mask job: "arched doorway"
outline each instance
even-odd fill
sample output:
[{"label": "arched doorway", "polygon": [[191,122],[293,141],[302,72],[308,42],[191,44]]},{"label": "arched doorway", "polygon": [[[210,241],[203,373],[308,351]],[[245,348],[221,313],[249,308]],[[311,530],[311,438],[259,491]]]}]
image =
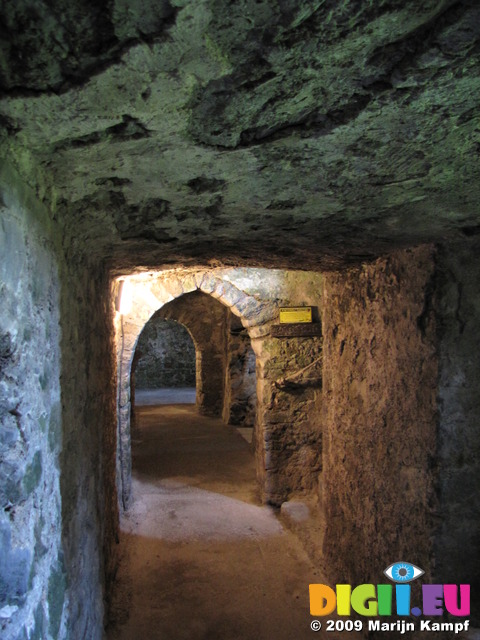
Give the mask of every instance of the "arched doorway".
[{"label": "arched doorway", "polygon": [[[180,269],[129,276],[132,296],[130,311],[117,315],[118,375],[118,432],[117,465],[118,493],[125,509],[129,502],[131,477],[130,394],[130,373],[138,337],[153,314],[162,312],[170,319],[175,319],[188,327],[196,345],[197,379],[197,405],[200,413],[215,410],[217,416],[233,415],[225,401],[235,395],[223,392],[226,380],[236,378],[227,372],[226,349],[215,355],[206,341],[202,347],[194,332],[194,325],[206,318],[214,302],[229,317],[236,316],[229,328],[223,320],[219,325],[222,337],[209,343],[218,344],[227,337],[234,343],[240,333],[250,340],[254,355],[245,353],[240,371],[251,372],[255,358],[256,400],[251,400],[256,409],[253,436],[257,479],[263,501],[279,506],[292,495],[318,490],[321,465],[321,375],[317,374],[321,367],[322,337],[292,337],[280,340],[273,335],[272,328],[278,320],[278,306],[294,306],[318,303],[319,279],[310,275],[301,277],[258,269],[219,268],[215,269]],[[208,308],[203,311],[194,308],[195,296],[208,302]],[[243,413],[247,403],[241,398],[232,405],[238,408],[243,401]],[[234,389],[234,383],[227,382],[227,389]],[[292,380],[294,389],[284,383]],[[292,406],[292,394],[297,402]],[[212,384],[216,376],[219,384]],[[209,327],[219,324],[211,321]]]},{"label": "arched doorway", "polygon": [[167,320],[156,313],[145,326],[139,338],[132,363],[131,382],[132,414],[132,429],[135,424],[135,418],[134,407],[139,404],[174,403],[195,403],[196,387],[196,350],[193,340],[186,327],[174,320]]},{"label": "arched doorway", "polygon": [[256,361],[249,336],[240,319],[225,306],[210,296],[200,291],[194,291],[180,296],[159,309],[146,324],[139,337],[132,363],[131,383],[132,429],[135,424],[135,404],[144,403],[186,403],[195,401],[200,414],[222,417],[225,424],[236,426],[247,440],[251,442],[256,410]]}]

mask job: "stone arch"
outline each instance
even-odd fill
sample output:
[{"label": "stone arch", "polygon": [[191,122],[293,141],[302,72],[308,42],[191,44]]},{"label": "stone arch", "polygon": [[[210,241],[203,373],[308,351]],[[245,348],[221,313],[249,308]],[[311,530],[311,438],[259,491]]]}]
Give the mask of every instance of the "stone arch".
[{"label": "stone arch", "polygon": [[188,387],[196,386],[196,353],[198,349],[195,338],[188,326],[173,318],[165,318],[160,315],[156,318],[158,311],[144,326],[139,336],[132,360],[130,376],[131,428],[132,434],[136,432],[137,425],[135,408],[138,390],[183,386]]},{"label": "stone arch", "polygon": [[131,375],[133,388],[142,389],[149,389],[169,387],[186,387],[195,385],[195,338],[188,326],[175,317],[165,316],[161,314],[164,305],[145,325],[139,337],[133,360]]},{"label": "stone arch", "polygon": [[198,289],[182,295],[167,303],[157,311],[153,317],[175,320],[187,328],[195,344],[196,360],[196,405],[199,413],[212,416],[221,416],[223,407],[225,394],[226,353],[228,346],[225,328],[228,323],[229,316],[233,317],[229,309],[214,298]]},{"label": "stone arch", "polygon": [[[188,293],[199,291],[216,299],[238,317],[247,331],[257,360],[257,398],[261,392],[263,368],[262,350],[263,338],[269,334],[270,326],[278,313],[276,305],[272,300],[265,300],[244,291],[230,282],[227,277],[204,270],[179,272],[176,270],[153,274],[144,274],[124,278],[131,290],[131,303],[129,312],[120,315],[117,321],[118,385],[118,435],[117,458],[117,488],[120,499],[124,508],[128,506],[131,488],[131,440],[130,436],[131,420],[131,385],[130,380],[132,363],[139,336],[145,325],[155,313],[168,303]],[[265,453],[261,438],[257,436],[257,475],[263,484],[265,473]]]}]

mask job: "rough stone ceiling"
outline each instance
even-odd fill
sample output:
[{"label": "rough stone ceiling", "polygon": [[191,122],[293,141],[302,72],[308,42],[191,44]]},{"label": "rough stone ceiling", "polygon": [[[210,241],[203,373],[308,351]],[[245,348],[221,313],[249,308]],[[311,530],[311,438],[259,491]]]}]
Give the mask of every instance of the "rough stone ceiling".
[{"label": "rough stone ceiling", "polygon": [[480,120],[480,3],[476,0],[458,2],[443,0],[163,0],[10,0],[1,4],[0,117],[3,128],[2,151],[66,226],[71,241],[106,259],[115,270],[217,260],[226,263],[311,267],[347,262],[398,246],[451,237],[470,237],[480,233]]}]

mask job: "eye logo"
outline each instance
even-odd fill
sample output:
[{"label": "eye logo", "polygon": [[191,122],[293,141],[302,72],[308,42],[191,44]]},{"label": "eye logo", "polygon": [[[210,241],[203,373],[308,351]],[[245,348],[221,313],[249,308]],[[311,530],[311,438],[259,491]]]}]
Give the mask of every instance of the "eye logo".
[{"label": "eye logo", "polygon": [[412,581],[424,574],[424,571],[418,567],[410,563],[399,561],[392,564],[383,571],[386,577],[397,583],[407,583]]}]

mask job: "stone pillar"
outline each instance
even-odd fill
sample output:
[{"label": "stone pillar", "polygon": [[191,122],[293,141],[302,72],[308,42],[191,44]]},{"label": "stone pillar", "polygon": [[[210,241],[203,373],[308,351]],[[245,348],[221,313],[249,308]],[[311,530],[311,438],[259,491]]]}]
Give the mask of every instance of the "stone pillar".
[{"label": "stone pillar", "polygon": [[198,410],[202,415],[220,416],[222,412],[224,388],[225,354],[220,350],[218,345],[210,343],[199,343],[197,350],[196,360],[197,376],[197,385],[196,402]]},{"label": "stone pillar", "polygon": [[[256,429],[257,472],[264,485],[264,501],[278,505],[294,495],[309,495],[318,491],[322,447],[321,406],[321,369],[322,339],[318,337],[306,338],[274,338],[268,337],[260,340],[256,348],[257,362],[257,375],[258,411]],[[309,367],[308,374],[297,376],[305,367]],[[320,366],[315,373],[317,362]],[[292,377],[291,384],[287,382]]]},{"label": "stone pillar", "polygon": [[142,327],[141,322],[119,316],[116,323],[117,337],[117,349],[118,403],[117,460],[117,491],[120,504],[124,509],[128,506],[131,490],[131,378],[131,369],[134,356],[136,342]]}]

